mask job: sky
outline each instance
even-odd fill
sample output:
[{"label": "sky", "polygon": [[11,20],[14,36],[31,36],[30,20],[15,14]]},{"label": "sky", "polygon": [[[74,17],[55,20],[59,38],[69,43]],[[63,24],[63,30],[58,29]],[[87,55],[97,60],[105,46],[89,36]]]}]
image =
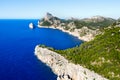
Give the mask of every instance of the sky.
[{"label": "sky", "polygon": [[120,0],[0,0],[0,19],[15,19],[19,18],[20,19],[38,19],[44,17],[44,15],[48,12],[58,17],[63,18],[68,18],[72,17],[77,18],[83,18],[90,17],[98,15],[108,17],[116,18],[116,19],[120,17]]}]

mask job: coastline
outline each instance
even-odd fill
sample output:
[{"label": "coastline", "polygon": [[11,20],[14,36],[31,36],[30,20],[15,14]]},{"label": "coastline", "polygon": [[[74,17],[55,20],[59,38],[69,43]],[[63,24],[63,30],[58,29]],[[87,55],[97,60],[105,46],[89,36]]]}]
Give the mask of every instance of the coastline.
[{"label": "coastline", "polygon": [[[59,27],[49,26],[42,26],[38,25],[38,28],[48,28],[61,30],[61,31],[69,34],[76,37],[80,40],[87,42],[93,40],[94,38],[93,34],[94,35],[98,33],[96,32],[99,30],[91,30],[91,33],[89,33],[81,37],[80,35],[80,31],[81,33],[82,29],[76,29],[72,32],[68,30],[62,29],[64,28],[57,26]],[[89,29],[87,27],[83,27],[83,29]]]},{"label": "coastline", "polygon": [[39,60],[40,60],[52,69],[53,72],[58,76],[57,79],[58,80],[109,80],[105,78],[92,71],[88,70],[88,69],[83,67],[79,65],[75,65],[75,64],[69,62],[69,61],[59,54],[50,50],[46,48],[43,48],[38,45],[35,47],[35,54]]},{"label": "coastline", "polygon": [[[85,59],[81,59],[88,55],[89,52],[92,53],[96,48],[90,51],[86,49],[80,57],[75,56],[73,57],[71,56],[75,53],[77,54],[77,51],[79,48],[72,51],[71,49],[67,51],[66,49],[65,53],[66,55],[62,56],[63,53],[64,55],[64,50],[63,52],[59,52],[58,50],[58,53],[55,51],[46,47],[42,46],[38,45],[40,46],[36,46],[35,50],[35,54],[37,57],[37,58],[50,67],[55,74],[59,76],[58,77],[57,80],[107,80],[109,79],[105,79],[110,77],[107,76],[103,74],[98,71],[100,71],[104,68],[103,67],[99,69],[96,71],[97,67],[95,64],[95,66],[90,66],[91,61],[86,67],[79,66],[83,63],[83,60],[85,61],[86,63],[86,59],[84,60]],[[72,21],[74,19],[71,19],[71,21],[67,20],[66,22],[62,21],[62,19],[56,17],[49,13],[47,13],[45,17],[39,21],[38,22],[38,27],[41,28],[46,28],[57,29],[63,32],[68,33],[68,34],[77,38],[82,41],[86,42],[86,43],[87,47],[88,48],[90,49],[92,43],[87,45],[87,41],[88,42],[92,40],[93,43],[94,41],[95,36],[99,34],[103,34],[102,29],[106,29],[103,27],[108,27],[105,25],[109,25],[108,26],[112,24],[113,21],[113,24],[115,20],[109,18],[105,18],[100,16],[99,18],[99,16],[91,18],[87,18],[84,20],[84,19],[81,21],[78,20],[78,22],[76,21]],[[66,57],[67,55],[67,58],[71,60],[71,59],[75,61],[76,62],[78,61],[79,64],[77,64],[77,65],[71,62],[68,61],[70,60],[65,59]],[[80,48],[80,50],[84,50],[86,47],[86,46],[84,47],[84,43],[83,46],[83,48]],[[94,70],[102,75],[101,75],[89,70]],[[93,60],[94,56],[93,59],[90,54],[89,58],[90,56],[91,58],[87,60]],[[75,58],[80,58],[80,59],[82,63],[79,63],[79,60]],[[106,69],[104,72],[107,74]],[[95,42],[99,42],[99,40]],[[84,21],[86,20],[88,20],[88,21]],[[89,20],[90,23],[88,23]],[[99,44],[95,45],[98,46],[98,45]],[[89,51],[88,52],[84,52],[87,51]],[[98,57],[98,56],[99,55],[95,56]],[[104,75],[104,77],[102,77],[103,75]],[[107,23],[109,24],[104,24]],[[73,54],[71,55],[68,54]],[[96,61],[97,57],[95,60]],[[84,55],[84,57],[82,56]],[[87,58],[89,57],[85,57]],[[86,69],[88,68],[90,69]],[[85,22],[82,22],[83,21]],[[108,23],[109,22],[111,23]]]},{"label": "coastline", "polygon": [[[73,64],[75,63],[70,63],[69,61],[59,54],[53,51],[49,50],[46,48],[39,47],[38,44],[35,49],[35,53],[36,57],[52,69],[53,72],[58,76],[57,79],[58,80],[109,80],[105,78],[98,74],[93,71],[90,71],[90,70],[79,65]],[[96,32],[99,30],[91,30],[86,27],[84,27],[81,29],[75,29],[72,33],[70,30],[66,30],[62,27],[60,26],[56,27],[52,26],[42,26],[38,25],[38,28],[48,28],[61,30],[61,31],[69,34],[70,35],[74,36],[83,41],[87,41],[86,42],[93,40],[91,39],[94,39],[95,35],[99,34]],[[85,31],[83,30],[88,31],[86,35],[82,36],[80,36],[80,33],[83,31]]]}]

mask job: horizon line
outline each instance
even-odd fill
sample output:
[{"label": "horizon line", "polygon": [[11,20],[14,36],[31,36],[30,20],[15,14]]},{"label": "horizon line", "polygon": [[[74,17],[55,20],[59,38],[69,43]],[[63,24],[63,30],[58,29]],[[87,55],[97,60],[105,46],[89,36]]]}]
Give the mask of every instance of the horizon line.
[{"label": "horizon line", "polygon": [[37,18],[0,18],[0,20],[11,19],[11,20],[14,19],[23,19],[27,20],[28,19],[39,19]]},{"label": "horizon line", "polygon": [[[114,17],[110,16],[112,17],[108,16],[96,15],[92,16],[86,17],[72,17],[74,16],[68,17],[64,17],[64,18],[56,16],[57,17],[63,19],[67,19],[74,18],[79,19],[90,18],[95,16],[99,16],[107,18],[118,19],[120,18],[118,15],[118,17]],[[44,17],[35,18],[31,18],[25,17],[27,18],[23,17],[25,18],[18,18],[20,17],[16,18],[17,17],[13,18],[15,17],[11,18],[0,18],[0,20],[3,19],[41,19],[45,17],[43,16]],[[53,16],[54,16],[54,15],[53,14]]]}]

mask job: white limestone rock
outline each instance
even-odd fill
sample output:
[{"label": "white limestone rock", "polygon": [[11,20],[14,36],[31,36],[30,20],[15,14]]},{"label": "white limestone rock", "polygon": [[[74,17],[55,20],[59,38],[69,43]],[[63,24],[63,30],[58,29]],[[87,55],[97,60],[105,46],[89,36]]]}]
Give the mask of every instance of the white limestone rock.
[{"label": "white limestone rock", "polygon": [[33,23],[30,23],[29,26],[30,29],[33,29],[34,27]]},{"label": "white limestone rock", "polygon": [[47,12],[45,18],[44,16],[45,21],[49,20],[49,19],[53,18],[52,14],[48,13]]},{"label": "white limestone rock", "polygon": [[71,63],[62,56],[61,55],[57,53],[47,49],[48,48],[44,48],[37,46],[36,46],[35,50],[35,54],[38,58],[40,60],[50,67],[53,71],[56,75],[57,73],[58,78],[57,76],[57,80],[109,80],[101,76],[96,73],[94,73],[94,72],[82,67],[83,66],[72,64],[74,63]]}]

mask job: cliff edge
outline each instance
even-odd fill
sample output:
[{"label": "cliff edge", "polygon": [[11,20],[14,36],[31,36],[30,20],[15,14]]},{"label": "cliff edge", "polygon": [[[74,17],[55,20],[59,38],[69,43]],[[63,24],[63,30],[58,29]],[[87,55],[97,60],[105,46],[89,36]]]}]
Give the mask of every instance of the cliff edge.
[{"label": "cliff edge", "polygon": [[36,46],[35,50],[35,54],[38,58],[40,60],[43,62],[52,69],[54,73],[58,75],[57,80],[106,80],[108,79],[104,78],[101,76],[95,73],[94,72],[82,67],[83,66],[72,64],[74,63],[71,63],[62,56],[58,54],[57,53],[47,49],[48,48],[43,48],[38,45],[39,46]]}]

